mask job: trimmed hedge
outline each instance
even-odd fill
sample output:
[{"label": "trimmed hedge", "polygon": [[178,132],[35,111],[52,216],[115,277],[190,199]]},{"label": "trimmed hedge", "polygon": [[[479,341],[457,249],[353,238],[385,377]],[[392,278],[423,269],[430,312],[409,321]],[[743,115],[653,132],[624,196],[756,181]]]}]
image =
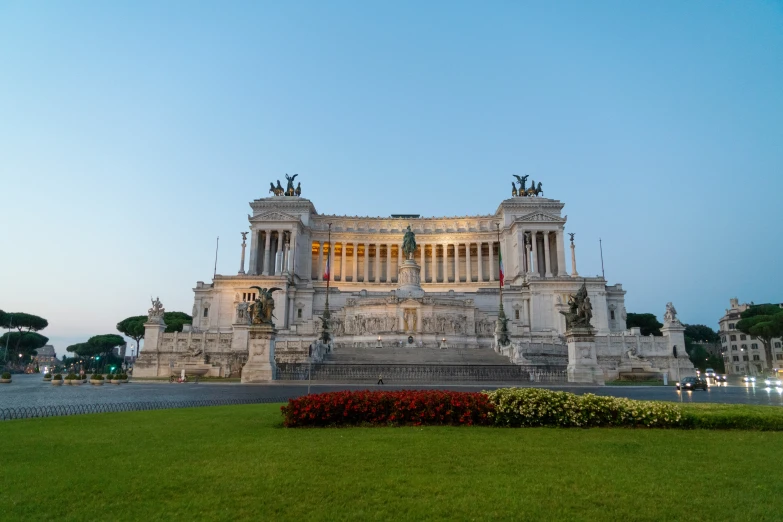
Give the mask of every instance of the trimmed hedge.
[{"label": "trimmed hedge", "polygon": [[304,396],[290,400],[282,409],[285,427],[305,427],[376,425],[390,426],[421,425],[491,425],[489,414],[493,408],[486,394],[435,390],[417,391],[403,391],[343,391]]}]

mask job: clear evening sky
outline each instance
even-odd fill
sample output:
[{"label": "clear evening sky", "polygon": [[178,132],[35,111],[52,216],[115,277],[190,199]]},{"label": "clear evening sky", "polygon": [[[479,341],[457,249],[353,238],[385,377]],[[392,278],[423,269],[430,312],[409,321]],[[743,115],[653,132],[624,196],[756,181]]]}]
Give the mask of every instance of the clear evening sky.
[{"label": "clear evening sky", "polygon": [[783,152],[783,4],[779,1],[729,2],[323,2],[0,2],[0,309],[43,315],[51,324],[44,332],[59,351],[94,334],[109,333],[126,316],[146,313],[150,296],[159,296],[168,310],[191,311],[194,282],[212,280],[216,236],[220,236],[219,274],[235,274],[239,268],[240,232],[247,229],[248,201],[267,196],[269,182],[293,173],[319,212],[358,215],[402,213],[443,216],[493,213],[510,194],[512,174],[525,174],[542,183],[545,195],[566,202],[567,231],[576,233],[578,270],[584,275],[600,275],[599,236],[603,241],[607,280],[625,285],[628,311],[663,314],[666,301],[673,301],[684,322],[716,326],[731,296],[747,302],[783,302],[780,235]]}]

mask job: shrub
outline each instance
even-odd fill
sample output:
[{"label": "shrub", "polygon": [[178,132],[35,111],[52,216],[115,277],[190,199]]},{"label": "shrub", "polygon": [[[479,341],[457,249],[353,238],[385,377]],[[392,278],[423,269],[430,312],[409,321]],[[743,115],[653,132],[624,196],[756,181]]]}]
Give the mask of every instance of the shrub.
[{"label": "shrub", "polygon": [[565,427],[626,426],[637,427],[680,427],[683,423],[683,416],[677,405],[669,403],[649,401],[638,401],[622,398],[598,396],[591,394],[580,395],[534,388],[508,388],[487,392],[488,399],[495,405],[490,415],[496,426],[519,427],[531,427],[542,426]]},{"label": "shrub", "polygon": [[97,374],[92,375],[91,379],[94,380],[104,380],[103,376],[101,374]]},{"label": "shrub", "polygon": [[65,378],[65,380],[69,380],[69,381],[78,379],[77,378],[76,375],[72,373],[69,373]]},{"label": "shrub", "polygon": [[1,377],[0,378],[5,379],[11,379],[11,375],[10,372],[3,372]]},{"label": "shrub", "polygon": [[48,372],[47,372],[45,373],[44,374],[44,379],[48,379],[52,378],[52,374]]},{"label": "shrub", "polygon": [[63,379],[62,375],[58,373],[53,376],[53,380],[57,380],[58,381],[63,380]]},{"label": "shrub", "polygon": [[284,416],[284,425],[288,427],[316,426],[369,425],[399,426],[408,425],[488,425],[490,421],[489,414],[492,408],[487,395],[480,393],[456,392],[437,390],[415,391],[366,391],[344,391],[305,396],[289,400],[289,403],[281,408]]}]

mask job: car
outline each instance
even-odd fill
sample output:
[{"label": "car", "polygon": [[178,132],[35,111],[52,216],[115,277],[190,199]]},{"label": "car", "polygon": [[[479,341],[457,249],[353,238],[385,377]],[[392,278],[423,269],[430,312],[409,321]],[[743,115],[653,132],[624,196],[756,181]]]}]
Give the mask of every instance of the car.
[{"label": "car", "polygon": [[715,370],[711,368],[706,368],[705,372],[705,376],[709,378],[710,377],[714,378],[716,375]]},{"label": "car", "polygon": [[695,390],[700,388],[707,392],[708,386],[707,381],[699,377],[686,377],[681,381],[676,383],[677,390]]},{"label": "car", "polygon": [[746,375],[745,374],[742,378],[742,382],[747,383],[754,383],[756,382],[756,378],[752,376]]},{"label": "car", "polygon": [[721,383],[722,384],[727,383],[728,377],[728,376],[724,374],[725,375],[716,375],[716,377],[715,378],[717,383]]},{"label": "car", "polygon": [[763,380],[766,387],[783,387],[783,382],[780,378],[776,377],[768,377]]}]

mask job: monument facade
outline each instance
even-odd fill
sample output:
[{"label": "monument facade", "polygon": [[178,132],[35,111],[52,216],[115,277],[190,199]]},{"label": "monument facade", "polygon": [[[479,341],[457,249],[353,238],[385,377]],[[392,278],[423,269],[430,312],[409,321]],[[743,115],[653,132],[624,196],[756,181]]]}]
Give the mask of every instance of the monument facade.
[{"label": "monument facade", "polygon": [[[492,214],[429,218],[412,215],[369,217],[319,214],[313,202],[302,196],[302,185],[286,174],[287,185],[270,183],[270,196],[250,201],[249,231],[242,233],[240,268],[236,275],[216,275],[211,283],[199,281],[194,288],[193,321],[191,330],[176,334],[152,332],[136,365],[138,375],[162,375],[177,365],[198,345],[202,362],[211,365],[209,375],[235,375],[252,357],[252,330],[262,293],[269,316],[270,347],[261,357],[279,362],[304,362],[311,358],[316,340],[328,342],[330,350],[400,346],[424,349],[444,347],[500,353],[516,364],[567,367],[567,316],[570,300],[583,291],[591,307],[590,327],[595,340],[594,360],[610,378],[615,377],[622,360],[621,348],[633,343],[666,372],[671,365],[671,339],[640,340],[626,329],[625,291],[620,284],[609,285],[602,276],[582,276],[577,272],[574,233],[566,242],[564,203],[544,197],[541,182],[527,187],[527,176],[516,176],[511,198],[501,201]],[[505,321],[498,322],[502,294]],[[160,328],[151,320],[150,329]]]}]

